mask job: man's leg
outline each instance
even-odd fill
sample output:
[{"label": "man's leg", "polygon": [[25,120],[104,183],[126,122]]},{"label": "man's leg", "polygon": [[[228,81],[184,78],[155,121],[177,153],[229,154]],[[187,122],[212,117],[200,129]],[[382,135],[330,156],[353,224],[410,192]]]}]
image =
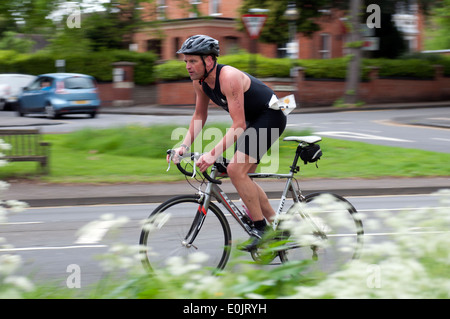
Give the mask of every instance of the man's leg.
[{"label": "man's leg", "polygon": [[227,173],[240,196],[250,213],[252,218],[254,221],[263,220],[264,218],[260,203],[260,189],[252,180],[248,175],[248,173],[254,171],[257,164],[249,162],[249,156],[241,152],[237,151],[227,168]]},{"label": "man's leg", "polygon": [[[267,195],[261,187],[254,181],[253,181],[258,191],[260,207],[263,215],[269,223],[272,222],[275,216],[275,212],[268,199]],[[253,173],[256,171],[257,165],[256,165],[247,173]]]},{"label": "man's leg", "polygon": [[[227,169],[228,175],[244,203],[247,207],[253,220],[258,236],[261,237],[266,228],[267,223],[264,217],[266,217],[270,222],[275,213],[271,207],[266,194],[247,174],[255,171],[257,164],[250,161],[251,158],[247,155],[238,151],[237,151],[234,156]],[[259,238],[255,237],[252,242],[242,249],[250,251],[256,248],[259,242]]]},{"label": "man's leg", "polygon": [[270,224],[274,219],[276,214],[274,210],[270,203],[266,193],[264,191],[255,181],[254,183],[258,191],[260,205],[262,212],[263,215]]}]

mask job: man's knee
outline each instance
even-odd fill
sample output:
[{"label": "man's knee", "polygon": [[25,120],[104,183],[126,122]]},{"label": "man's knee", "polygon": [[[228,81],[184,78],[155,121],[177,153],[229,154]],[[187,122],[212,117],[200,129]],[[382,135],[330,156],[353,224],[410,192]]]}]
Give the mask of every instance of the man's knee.
[{"label": "man's knee", "polygon": [[235,163],[230,163],[227,167],[227,173],[229,177],[233,180],[233,179],[241,177],[244,175],[244,172],[242,168],[242,165]]}]

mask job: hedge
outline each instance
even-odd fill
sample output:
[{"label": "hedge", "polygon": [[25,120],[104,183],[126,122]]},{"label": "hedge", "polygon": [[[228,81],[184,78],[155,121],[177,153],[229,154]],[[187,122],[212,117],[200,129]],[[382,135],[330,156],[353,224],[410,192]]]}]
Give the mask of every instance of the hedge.
[{"label": "hedge", "polygon": [[13,51],[0,51],[0,73],[22,73],[36,75],[46,73],[56,72],[55,63],[56,59],[62,59],[66,60],[66,66],[65,71],[79,73],[88,74],[95,77],[98,81],[103,82],[112,81],[113,73],[112,62],[126,61],[136,63],[135,72],[135,82],[138,84],[144,84],[153,83],[155,80],[154,66],[157,58],[153,53],[139,53],[127,51],[115,50],[114,51],[94,52],[83,54],[70,54],[56,56],[48,53],[19,54]]},{"label": "hedge", "polygon": [[[266,58],[260,55],[240,54],[219,57],[218,63],[230,65],[261,78],[268,77],[289,77],[290,70],[292,66],[300,66],[305,68],[305,74],[306,78],[322,79],[345,79],[347,67],[348,58],[319,59],[299,60]],[[398,77],[417,78],[421,79],[426,78],[433,78],[434,74],[433,64],[440,64],[444,66],[444,76],[450,76],[450,58],[446,57],[442,57],[437,61],[431,60],[424,58],[410,58],[390,60],[391,59],[363,59],[362,64],[362,78],[367,80],[369,72],[369,67],[374,66],[379,68],[379,76],[384,77]],[[188,74],[185,69],[184,61],[172,60],[160,65],[155,66],[156,79],[163,81],[168,81],[184,79],[188,79]],[[256,65],[250,73],[252,62]]]},{"label": "hedge", "polygon": [[[156,65],[157,56],[152,53],[139,53],[127,51],[115,50],[113,51],[97,52],[82,54],[69,54],[57,56],[48,53],[20,54],[13,51],[0,51],[0,73],[23,73],[36,75],[56,71],[55,64],[55,59],[66,59],[66,72],[86,73],[93,76],[100,82],[112,81],[112,63],[120,61],[136,62],[135,73],[135,82],[142,85],[153,83],[157,81],[169,81],[180,80],[189,78],[184,62],[179,60],[173,60]],[[289,77],[290,69],[294,66],[305,67],[305,78],[324,79],[345,79],[347,66],[348,58],[298,60],[269,58],[258,55],[251,55],[247,53],[238,54],[219,57],[219,63],[231,65],[261,78],[272,77]],[[450,76],[450,57],[439,56],[433,57],[423,54],[417,54],[407,58],[394,60],[384,59],[363,59],[362,66],[362,78],[367,80],[370,66],[375,66],[379,68],[379,77],[433,78],[434,74],[433,64],[440,64],[444,66],[444,76]]]}]

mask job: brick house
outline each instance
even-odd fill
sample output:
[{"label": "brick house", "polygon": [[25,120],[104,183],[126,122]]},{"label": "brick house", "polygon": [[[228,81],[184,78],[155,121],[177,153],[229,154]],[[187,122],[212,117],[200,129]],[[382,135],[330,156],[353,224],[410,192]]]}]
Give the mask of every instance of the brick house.
[{"label": "brick house", "polygon": [[[140,52],[153,51],[157,53],[163,61],[176,58],[176,52],[189,36],[197,34],[206,34],[219,40],[222,55],[231,53],[237,49],[244,49],[251,52],[251,40],[245,31],[237,31],[237,19],[240,19],[238,10],[243,0],[157,0],[152,4],[146,4],[143,9],[142,18],[147,21],[157,22],[157,27],[150,27],[142,29],[134,35],[134,49]],[[332,9],[324,11],[322,16],[317,20],[322,29],[309,37],[298,34],[296,38],[299,50],[298,58],[305,59],[336,58],[346,54],[344,45],[347,31],[345,27],[345,12],[338,10]],[[410,26],[412,22],[418,23],[417,28],[419,32],[405,34],[405,39],[414,44],[411,49],[418,52],[422,49],[421,38],[422,20],[417,18],[417,6],[413,6],[413,10],[409,10],[406,15],[401,16]],[[282,57],[286,55],[286,51],[273,44],[260,43],[258,45],[258,52],[268,57]]]}]

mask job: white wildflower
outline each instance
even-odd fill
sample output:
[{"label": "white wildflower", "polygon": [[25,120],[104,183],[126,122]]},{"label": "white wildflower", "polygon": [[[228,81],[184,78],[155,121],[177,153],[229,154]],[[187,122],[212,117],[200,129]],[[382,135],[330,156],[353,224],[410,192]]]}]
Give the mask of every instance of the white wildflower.
[{"label": "white wildflower", "polygon": [[4,283],[5,284],[9,284],[25,292],[29,292],[34,290],[34,285],[28,278],[21,276],[10,276],[5,278]]},{"label": "white wildflower", "polygon": [[10,187],[10,184],[6,182],[2,181],[0,181],[0,192],[5,191]]},{"label": "white wildflower", "polygon": [[22,261],[20,256],[16,255],[8,254],[4,254],[6,255],[0,255],[0,275],[8,276],[9,275],[15,272],[21,265]]},{"label": "white wildflower", "polygon": [[7,206],[9,210],[12,213],[17,213],[22,212],[27,208],[29,207],[27,203],[21,201],[15,200],[9,200],[5,201],[6,208]]},{"label": "white wildflower", "polygon": [[11,145],[7,143],[4,142],[4,140],[0,139],[0,150],[9,150],[11,149]]}]

